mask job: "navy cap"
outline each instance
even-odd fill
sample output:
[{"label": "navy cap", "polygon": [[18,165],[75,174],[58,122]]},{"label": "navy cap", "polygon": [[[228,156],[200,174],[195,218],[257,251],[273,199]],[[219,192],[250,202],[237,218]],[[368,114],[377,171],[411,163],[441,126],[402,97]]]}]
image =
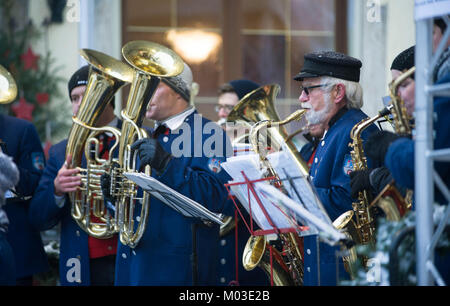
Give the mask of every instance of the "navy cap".
[{"label": "navy cap", "polygon": [[304,55],[304,64],[299,74],[294,77],[294,80],[301,81],[306,78],[311,78],[324,76],[328,76],[346,80],[355,82],[359,82],[360,74],[360,69],[362,65],[361,61],[357,59],[344,54],[333,51],[321,51],[310,53]]},{"label": "navy cap", "polygon": [[233,88],[237,95],[240,101],[246,94],[247,94],[256,89],[260,87],[260,85],[252,81],[244,79],[239,79],[241,80],[234,80],[229,82],[229,83]]},{"label": "navy cap", "polygon": [[415,62],[415,46],[413,46],[398,54],[391,64],[391,70],[393,69],[401,71],[404,71],[409,69],[413,67]]},{"label": "navy cap", "polygon": [[76,87],[84,85],[87,85],[88,81],[89,73],[89,66],[87,65],[80,68],[73,74],[68,83],[69,98],[72,90]]}]

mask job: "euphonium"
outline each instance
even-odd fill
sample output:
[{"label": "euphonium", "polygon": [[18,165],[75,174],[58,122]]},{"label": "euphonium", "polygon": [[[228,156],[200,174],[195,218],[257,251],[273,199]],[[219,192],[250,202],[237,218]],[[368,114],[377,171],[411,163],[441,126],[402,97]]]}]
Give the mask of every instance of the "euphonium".
[{"label": "euphonium", "polygon": [[[66,150],[66,157],[71,156],[69,167],[74,168],[79,168],[82,179],[82,185],[77,191],[69,193],[72,206],[71,214],[79,226],[90,235],[97,238],[108,238],[118,231],[115,222],[115,217],[112,217],[105,207],[101,191],[100,180],[101,175],[111,170],[113,152],[117,147],[120,131],[111,127],[95,127],[97,121],[106,106],[120,88],[132,80],[132,69],[125,64],[105,54],[92,50],[84,49],[79,52],[90,65],[90,70],[87,86],[77,114],[72,117],[73,124],[69,134]],[[95,136],[104,132],[112,133],[116,139],[116,143],[110,150],[108,160],[102,159],[98,154],[99,150],[98,141]],[[83,151],[85,151],[86,165],[85,169],[81,167]],[[92,216],[99,218],[101,222],[92,222]]]},{"label": "euphonium", "polygon": [[[121,131],[119,157],[111,176],[111,186],[115,186],[111,189],[111,194],[116,200],[116,206],[121,243],[125,244],[133,248],[137,245],[145,230],[148,217],[150,195],[145,191],[140,199],[138,196],[138,186],[123,176],[124,172],[139,172],[136,168],[136,156],[130,150],[131,143],[148,136],[145,130],[141,127],[144,119],[148,104],[160,82],[161,78],[175,76],[183,72],[184,64],[180,57],[173,51],[161,45],[152,42],[142,41],[131,41],[122,48],[123,57],[134,69],[134,74],[126,106],[122,113],[123,122]],[[136,204],[140,205],[140,216],[134,216]],[[144,172],[150,176],[150,167],[146,166]],[[135,226],[134,222],[135,218],[139,223]]]},{"label": "euphonium", "polygon": [[[293,155],[297,167],[303,174],[308,175],[309,170],[307,165],[301,157],[295,146],[291,141],[284,125],[295,120],[299,120],[307,110],[299,110],[289,116],[285,120],[281,121],[276,111],[273,103],[281,87],[275,84],[263,86],[251,92],[242,98],[229,114],[228,120],[242,123],[252,126],[250,134],[250,141],[254,151],[258,154],[264,163],[266,152],[262,152],[261,148],[266,148],[269,141],[272,148],[279,149],[285,144],[288,153]],[[274,283],[278,285],[301,285],[303,282],[303,260],[300,249],[298,234],[294,233],[282,233],[279,236],[284,246],[286,255],[283,257],[273,248],[276,260],[275,265],[277,266],[274,272]],[[255,238],[255,236],[251,236],[248,241],[243,256],[243,267],[250,270],[259,265],[266,273],[270,273],[270,263],[266,262],[269,256],[263,256],[265,252],[260,249],[266,246],[267,242],[265,237]],[[263,128],[267,128],[266,133],[266,142],[261,145],[258,139],[258,135]],[[276,175],[275,171],[271,168],[269,164],[265,163],[269,170],[270,175]]]},{"label": "euphonium", "polygon": [[11,102],[16,98],[17,94],[17,85],[13,77],[8,70],[6,70],[1,64],[0,67],[0,104],[7,104]]}]

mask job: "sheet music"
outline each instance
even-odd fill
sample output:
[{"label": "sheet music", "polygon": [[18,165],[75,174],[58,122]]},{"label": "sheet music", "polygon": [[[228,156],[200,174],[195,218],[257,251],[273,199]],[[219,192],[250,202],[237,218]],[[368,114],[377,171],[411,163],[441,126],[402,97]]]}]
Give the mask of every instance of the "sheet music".
[{"label": "sheet music", "polygon": [[[259,156],[253,153],[251,154],[228,158],[226,162],[221,164],[222,168],[234,179],[229,183],[241,183],[246,181],[242,173],[243,172],[250,181],[261,179],[263,176],[263,172],[259,167]],[[245,184],[240,184],[238,185],[231,185],[230,188],[233,193],[242,205],[252,217],[259,227],[264,230],[272,230],[273,226],[269,222],[252,192],[249,193],[248,186]],[[258,195],[259,199],[276,228],[291,228],[297,226],[296,221],[289,216],[288,213],[264,196]],[[266,181],[252,183],[255,186],[265,184],[270,184]]]},{"label": "sheet music", "polygon": [[223,226],[223,223],[221,215],[212,212],[197,202],[176,191],[152,177],[143,173],[127,172],[129,173],[124,173],[124,176],[138,184],[141,188],[150,194],[186,217],[199,218],[204,221],[211,221]]},{"label": "sheet music", "polygon": [[334,245],[347,238],[345,235],[335,228],[333,226],[331,223],[326,222],[320,218],[310,212],[293,200],[273,186],[268,184],[263,185],[259,185],[256,187],[260,193],[266,196],[271,199],[271,200],[284,206],[288,209],[296,213],[300,218],[304,220],[308,220],[308,225],[316,228],[321,238],[330,244]]},{"label": "sheet music", "polygon": [[[295,163],[291,154],[290,154],[285,151],[280,151],[267,155],[267,158],[272,166],[275,170],[282,182],[291,199],[298,203],[311,213],[326,223],[331,224],[331,221],[328,215],[309,180],[301,173],[297,167],[292,167]],[[291,181],[287,179],[290,177]]]}]

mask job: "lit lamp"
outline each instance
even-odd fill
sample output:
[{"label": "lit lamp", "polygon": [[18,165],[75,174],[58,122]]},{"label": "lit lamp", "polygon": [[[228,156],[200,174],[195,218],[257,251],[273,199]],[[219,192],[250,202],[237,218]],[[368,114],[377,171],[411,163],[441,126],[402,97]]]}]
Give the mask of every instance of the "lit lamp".
[{"label": "lit lamp", "polygon": [[212,32],[208,32],[201,30],[170,30],[167,34],[166,39],[172,44],[174,51],[187,61],[191,63],[200,63],[208,59],[211,55],[215,53],[221,43],[222,39],[219,34]]}]

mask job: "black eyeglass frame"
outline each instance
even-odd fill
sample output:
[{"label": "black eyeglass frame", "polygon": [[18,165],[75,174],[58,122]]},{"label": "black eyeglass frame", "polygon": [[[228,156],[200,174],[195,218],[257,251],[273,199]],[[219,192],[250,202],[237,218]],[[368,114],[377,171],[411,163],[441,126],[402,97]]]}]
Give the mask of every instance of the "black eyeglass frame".
[{"label": "black eyeglass frame", "polygon": [[326,84],[321,84],[309,86],[303,87],[305,86],[300,86],[301,91],[302,92],[300,93],[305,92],[305,93],[308,97],[310,93],[310,89],[318,88],[320,87],[324,87],[330,85],[329,83],[324,83]]}]

